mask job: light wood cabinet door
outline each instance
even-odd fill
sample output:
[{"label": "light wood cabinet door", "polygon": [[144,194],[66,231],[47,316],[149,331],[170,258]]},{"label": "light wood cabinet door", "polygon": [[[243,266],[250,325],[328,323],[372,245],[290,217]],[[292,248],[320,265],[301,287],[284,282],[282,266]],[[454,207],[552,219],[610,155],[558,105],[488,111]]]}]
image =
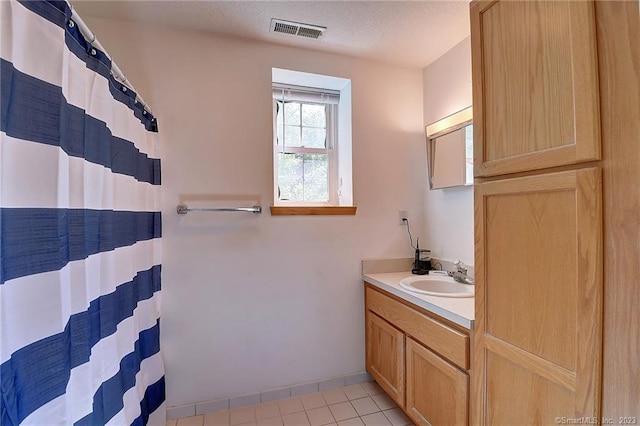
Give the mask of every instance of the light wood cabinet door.
[{"label": "light wood cabinet door", "polygon": [[555,424],[557,418],[599,417],[602,338],[602,206],[601,172],[597,167],[577,170],[483,183],[475,186],[476,290],[476,316],[472,365],[472,424],[500,425],[505,424]]},{"label": "light wood cabinet door", "polygon": [[407,413],[416,424],[437,426],[442,425],[468,425],[469,383],[468,375],[410,338],[407,338],[406,357]]},{"label": "light wood cabinet door", "polygon": [[593,1],[498,1],[478,1],[471,4],[471,24],[474,120],[474,173],[476,177],[482,177],[534,170],[601,159],[595,17]]},{"label": "light wood cabinet door", "polygon": [[404,363],[405,355],[405,336],[403,332],[395,328],[383,319],[370,311],[366,311],[366,369],[376,381],[385,391],[400,407],[404,407],[405,399]]}]

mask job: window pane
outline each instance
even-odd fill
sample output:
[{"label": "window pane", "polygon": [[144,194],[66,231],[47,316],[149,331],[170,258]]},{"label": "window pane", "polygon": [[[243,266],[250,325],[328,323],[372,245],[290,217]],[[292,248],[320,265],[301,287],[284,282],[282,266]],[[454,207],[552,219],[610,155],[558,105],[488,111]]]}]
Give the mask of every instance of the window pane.
[{"label": "window pane", "polygon": [[299,154],[288,154],[278,153],[278,185],[280,192],[279,200],[284,200],[299,201],[303,200],[303,156]]},{"label": "window pane", "polygon": [[325,106],[323,105],[302,104],[302,125],[305,126],[317,127],[324,128],[326,125]]},{"label": "window pane", "polygon": [[285,103],[285,118],[286,124],[291,125],[300,125],[300,104],[295,102]]},{"label": "window pane", "polygon": [[285,128],[285,146],[294,147],[301,147],[301,143],[300,126],[289,126],[288,124]]},{"label": "window pane", "polygon": [[304,201],[323,202],[328,201],[328,155],[324,154],[304,154]]},{"label": "window pane", "polygon": [[325,148],[326,133],[325,129],[302,127],[302,146],[309,148]]},{"label": "window pane", "polygon": [[283,103],[279,102],[278,101],[276,105],[277,110],[276,121],[276,131],[277,139],[276,143],[277,145],[281,145],[283,141],[283,116],[284,118],[283,110]]}]

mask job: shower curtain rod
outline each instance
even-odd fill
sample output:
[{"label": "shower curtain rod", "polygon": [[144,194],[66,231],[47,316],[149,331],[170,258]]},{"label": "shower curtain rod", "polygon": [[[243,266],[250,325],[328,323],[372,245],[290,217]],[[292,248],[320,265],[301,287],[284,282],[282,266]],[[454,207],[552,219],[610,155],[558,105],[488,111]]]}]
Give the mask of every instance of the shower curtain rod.
[{"label": "shower curtain rod", "polygon": [[[104,48],[97,39],[94,33],[92,33],[82,19],[71,5],[72,17],[73,20],[78,27],[81,33],[88,43],[97,48],[109,56]],[[131,84],[112,58],[110,58],[112,67],[111,72],[115,79],[136,93],[136,100],[150,113],[155,116],[152,110]]]}]

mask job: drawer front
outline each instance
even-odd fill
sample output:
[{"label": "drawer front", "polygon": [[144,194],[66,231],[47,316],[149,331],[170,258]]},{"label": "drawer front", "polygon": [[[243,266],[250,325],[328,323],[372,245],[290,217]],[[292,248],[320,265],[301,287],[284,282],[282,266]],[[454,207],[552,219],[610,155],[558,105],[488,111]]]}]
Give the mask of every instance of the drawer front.
[{"label": "drawer front", "polygon": [[417,341],[433,350],[459,367],[465,370],[469,370],[469,336],[443,324],[379,292],[367,287],[365,292],[367,309],[375,313],[406,333]]}]

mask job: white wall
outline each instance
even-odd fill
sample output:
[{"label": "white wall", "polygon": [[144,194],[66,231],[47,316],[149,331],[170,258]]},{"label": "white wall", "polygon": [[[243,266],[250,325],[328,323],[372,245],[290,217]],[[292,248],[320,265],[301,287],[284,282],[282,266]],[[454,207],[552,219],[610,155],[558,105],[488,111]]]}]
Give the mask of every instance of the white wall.
[{"label": "white wall", "polygon": [[[364,371],[364,318],[360,260],[367,257],[404,257],[412,255],[404,227],[398,224],[398,209],[408,209],[414,235],[422,234],[423,198],[426,176],[423,119],[422,70],[401,68],[367,60],[198,33],[150,27],[86,17],[89,26],[158,115],[163,154],[163,224],[164,245],[161,341],[166,364],[167,404],[171,406],[257,392],[283,386]],[[271,74],[272,66],[352,79],[353,123],[353,181],[357,216],[317,217],[271,217],[268,210],[272,199]],[[179,201],[202,206],[223,202],[228,205],[251,205],[255,200],[267,209],[262,215],[231,213],[201,213],[178,217],[174,210]]]},{"label": "white wall", "polygon": [[[425,237],[420,244],[421,248],[431,248],[433,257],[452,261],[459,259],[469,265],[474,265],[473,210],[473,186],[430,190],[426,184],[423,188],[424,196],[424,221]],[[466,38],[423,70],[424,94],[424,124],[427,125],[472,105],[471,58],[470,38]]]}]

